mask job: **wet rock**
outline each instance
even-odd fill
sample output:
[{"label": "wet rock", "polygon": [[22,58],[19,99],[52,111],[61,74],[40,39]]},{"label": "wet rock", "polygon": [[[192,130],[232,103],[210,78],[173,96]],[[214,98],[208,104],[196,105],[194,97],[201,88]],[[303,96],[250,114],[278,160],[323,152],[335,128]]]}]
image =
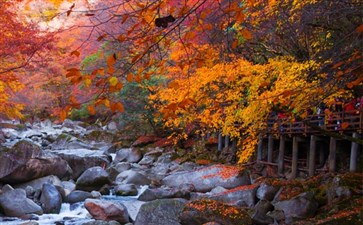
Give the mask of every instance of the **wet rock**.
[{"label": "wet rock", "polygon": [[61,208],[62,200],[62,198],[56,187],[54,185],[45,183],[43,186],[40,199],[44,213],[59,213]]},{"label": "wet rock", "polygon": [[251,225],[252,221],[249,215],[246,210],[233,206],[228,205],[217,201],[211,200],[196,200],[188,203],[185,207],[179,217],[181,225],[199,225],[204,224],[210,222],[216,222],[222,225]]},{"label": "wet rock", "polygon": [[122,149],[118,151],[117,150],[116,156],[114,160],[114,163],[125,162],[136,163],[140,161],[142,157],[142,152],[137,148],[124,148],[126,149]]},{"label": "wet rock", "polygon": [[97,167],[93,167],[88,169],[77,179],[76,184],[76,189],[80,190],[89,191],[96,190],[100,189],[103,185],[111,183],[110,182],[108,177],[108,173],[102,168],[98,166]]},{"label": "wet rock", "polygon": [[116,183],[121,184],[125,184],[144,185],[149,185],[151,182],[151,180],[149,179],[144,175],[138,172],[132,170],[128,170],[119,174],[116,178]]},{"label": "wet rock", "polygon": [[4,193],[0,196],[0,208],[2,208],[6,216],[18,217],[22,217],[31,214],[36,214],[41,215],[43,212],[42,208],[31,200],[26,197],[26,195],[25,190],[21,189],[16,189],[14,190],[10,190]]},{"label": "wet rock", "polygon": [[173,187],[177,187],[183,184],[188,183],[194,185],[196,191],[201,192],[205,192],[209,191],[215,187],[220,186],[228,189],[237,187],[243,185],[249,185],[250,183],[249,175],[246,173],[239,174],[241,173],[237,167],[221,165],[215,165],[207,167],[191,172],[184,172],[172,174],[166,177],[162,180],[162,184],[166,186]]},{"label": "wet rock", "polygon": [[182,211],[186,202],[185,200],[179,199],[162,199],[160,200],[156,200],[146,203],[142,205],[134,223],[134,225],[180,225],[178,218],[179,215]]},{"label": "wet rock", "polygon": [[135,185],[133,184],[120,184],[122,185],[117,185],[114,190],[116,195],[121,196],[136,196],[138,193],[138,191]]},{"label": "wet rock", "polygon": [[87,199],[84,204],[85,207],[92,216],[94,218],[98,220],[111,221],[113,220],[118,222],[122,224],[130,222],[129,221],[129,217],[128,212],[125,206],[120,203],[117,203],[109,201],[101,200]]}]

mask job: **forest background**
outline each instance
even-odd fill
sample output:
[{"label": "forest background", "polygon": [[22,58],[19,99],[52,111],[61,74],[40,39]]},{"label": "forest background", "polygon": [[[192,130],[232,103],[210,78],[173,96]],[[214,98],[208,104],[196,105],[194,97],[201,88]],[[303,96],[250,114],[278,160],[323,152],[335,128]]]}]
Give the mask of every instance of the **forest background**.
[{"label": "forest background", "polygon": [[362,51],[363,47],[363,3],[358,0],[305,1],[287,0],[246,0],[242,1],[220,0],[188,0],[184,1],[166,0],[122,0],[117,1],[77,0],[0,0],[0,113],[3,118],[20,118],[24,120],[39,118],[97,120],[115,119],[124,128],[167,135],[175,141],[214,132],[221,132],[239,141],[239,162],[246,162],[254,152],[259,131],[266,129],[270,112],[283,113],[292,121],[305,119],[324,104],[327,115],[344,102],[363,97]]}]

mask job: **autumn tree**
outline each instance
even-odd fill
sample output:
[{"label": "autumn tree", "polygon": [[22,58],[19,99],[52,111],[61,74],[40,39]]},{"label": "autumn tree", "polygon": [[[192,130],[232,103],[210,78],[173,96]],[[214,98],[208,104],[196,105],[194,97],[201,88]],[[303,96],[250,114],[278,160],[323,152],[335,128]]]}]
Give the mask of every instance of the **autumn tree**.
[{"label": "autumn tree", "polygon": [[2,34],[0,38],[0,92],[0,114],[10,117],[22,117],[20,112],[23,107],[23,105],[12,100],[14,93],[20,90],[23,85],[19,82],[18,75],[25,72],[26,68],[30,67],[37,61],[42,61],[42,51],[51,49],[51,44],[52,36],[42,32],[33,24],[20,20],[19,16],[15,13],[16,2],[1,0],[0,3],[0,33]]},{"label": "autumn tree", "polygon": [[[81,26],[86,34],[81,45],[69,53],[82,58],[81,50],[90,43],[98,43],[108,48],[99,48],[93,55],[95,64],[86,67],[69,67],[66,75],[73,84],[91,88],[97,93],[86,101],[90,112],[94,113],[97,107],[106,107],[115,112],[124,112],[124,107],[118,96],[126,82],[149,80],[153,76],[163,75],[167,80],[166,84],[149,87],[152,93],[150,99],[165,125],[176,129],[177,135],[188,138],[183,132],[190,124],[197,124],[196,132],[219,131],[238,139],[243,147],[240,153],[240,162],[246,161],[253,153],[258,132],[266,127],[266,120],[272,108],[285,111],[293,118],[304,118],[307,110],[322,102],[331,105],[336,97],[351,97],[362,84],[362,33],[363,29],[362,12],[362,3],[356,0],[332,1],[295,1],[291,0],[275,1],[271,0],[221,1],[191,0],[187,1],[96,1],[84,8],[80,8],[75,4],[68,3],[68,9],[59,15],[69,17],[75,16],[85,18],[89,21]],[[69,97],[70,103],[61,113],[63,120],[72,107],[78,107],[82,102],[78,101],[77,96]]]}]

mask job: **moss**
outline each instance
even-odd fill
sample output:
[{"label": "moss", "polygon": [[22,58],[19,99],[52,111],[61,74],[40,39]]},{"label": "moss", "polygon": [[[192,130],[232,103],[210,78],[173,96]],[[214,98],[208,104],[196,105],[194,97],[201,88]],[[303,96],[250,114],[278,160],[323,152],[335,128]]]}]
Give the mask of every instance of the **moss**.
[{"label": "moss", "polygon": [[232,206],[214,200],[204,199],[196,200],[188,203],[185,207],[182,214],[182,218],[184,218],[185,222],[189,221],[191,222],[195,222],[197,221],[202,223],[211,222],[217,222],[224,225],[224,224],[233,225],[246,224],[244,225],[253,224],[250,216],[246,210],[238,207]]}]

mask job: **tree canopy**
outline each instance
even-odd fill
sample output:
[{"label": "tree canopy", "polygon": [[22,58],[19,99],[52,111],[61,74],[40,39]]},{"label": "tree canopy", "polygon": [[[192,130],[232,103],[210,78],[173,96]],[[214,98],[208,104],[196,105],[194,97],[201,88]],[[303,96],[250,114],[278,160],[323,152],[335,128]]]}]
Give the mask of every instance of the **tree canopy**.
[{"label": "tree canopy", "polygon": [[[19,79],[30,66],[41,68],[45,56],[51,56],[51,68],[59,64],[58,81],[66,77],[74,87],[69,87],[64,81],[56,83],[63,88],[48,88],[49,93],[64,93],[64,90],[71,89],[56,112],[64,120],[71,110],[85,105],[91,115],[96,114],[97,110],[108,108],[112,113],[124,112],[125,105],[123,88],[129,83],[134,83],[148,92],[147,109],[154,113],[153,121],[163,123],[165,128],[171,129],[176,138],[187,138],[192,134],[204,135],[209,132],[219,131],[240,141],[239,161],[244,163],[254,152],[258,133],[267,127],[267,119],[272,111],[284,112],[292,119],[305,118],[309,111],[324,103],[329,107],[335,104],[337,99],[363,96],[362,83],[363,2],[356,0],[308,1],[284,0],[253,0],[227,1],[189,0],[185,1],[165,0],[92,1],[32,0],[12,2],[2,0],[0,11],[0,31],[6,35],[0,38],[0,103],[0,112],[12,116],[20,116],[21,105],[11,100],[11,94],[22,86]],[[21,17],[13,7],[19,7],[25,14]],[[55,80],[49,75],[49,84]],[[153,78],[161,82],[148,82]],[[45,55],[44,50],[52,52]]]}]

